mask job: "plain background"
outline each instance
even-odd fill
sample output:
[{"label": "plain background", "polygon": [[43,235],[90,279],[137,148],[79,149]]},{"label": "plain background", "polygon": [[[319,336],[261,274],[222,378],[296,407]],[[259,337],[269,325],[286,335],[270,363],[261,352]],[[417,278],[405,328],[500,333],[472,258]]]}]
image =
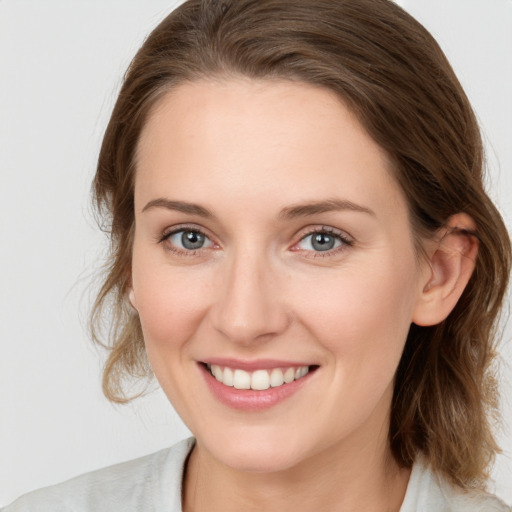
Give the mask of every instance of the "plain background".
[{"label": "plain background", "polygon": [[[22,493],[69,478],[83,472],[155,451],[189,435],[160,390],[124,408],[111,405],[102,396],[100,386],[101,353],[89,342],[85,326],[91,297],[90,276],[100,263],[107,241],[99,232],[90,213],[89,192],[100,142],[125,68],[146,34],[172,9],[176,2],[160,0],[45,0],[0,0],[0,505],[6,504]],[[475,108],[483,128],[490,164],[489,192],[500,207],[510,229],[512,217],[512,0],[401,0],[401,4],[433,33],[449,57]],[[500,439],[505,453],[498,457],[494,472],[496,493],[512,504],[512,368],[511,326],[504,331],[501,371],[505,430]]]}]

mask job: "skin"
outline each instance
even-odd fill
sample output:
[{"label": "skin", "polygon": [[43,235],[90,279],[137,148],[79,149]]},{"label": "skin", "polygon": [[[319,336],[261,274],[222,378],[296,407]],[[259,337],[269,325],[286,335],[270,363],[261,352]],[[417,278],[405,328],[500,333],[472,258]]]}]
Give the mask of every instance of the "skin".
[{"label": "skin", "polygon": [[[459,291],[449,294],[440,286],[464,287],[465,279],[452,279],[453,269],[462,265],[431,247],[429,263],[420,258],[415,251],[406,201],[390,170],[389,159],[340,100],[329,91],[300,83],[239,79],[193,82],[178,86],[160,100],[143,129],[138,147],[135,188],[136,225],[133,250],[131,301],[140,316],[148,357],[158,380],[174,407],[198,440],[187,464],[184,492],[184,510],[252,510],[399,511],[411,471],[398,468],[390,453],[387,437],[394,376],[411,322],[429,324],[448,312]],[[227,357],[241,360],[278,359],[320,366],[297,393],[265,411],[234,411],[212,396],[197,364],[212,357]],[[370,211],[345,208],[290,217],[281,214],[286,208],[330,200],[348,201]],[[204,247],[194,251],[180,247],[180,234],[165,238],[170,231],[183,228],[203,231],[207,237]],[[310,231],[327,229],[342,237],[331,251],[314,251]],[[198,205],[212,213],[212,217],[147,204],[160,198]]]}]

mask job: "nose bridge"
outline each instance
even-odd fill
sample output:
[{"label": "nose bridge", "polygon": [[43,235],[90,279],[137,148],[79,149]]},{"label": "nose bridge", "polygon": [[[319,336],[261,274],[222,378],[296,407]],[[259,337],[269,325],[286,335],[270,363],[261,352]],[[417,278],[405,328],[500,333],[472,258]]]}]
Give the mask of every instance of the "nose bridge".
[{"label": "nose bridge", "polygon": [[287,314],[280,289],[280,280],[268,254],[246,247],[239,247],[226,260],[217,302],[214,306],[215,313],[214,317],[215,327],[233,341],[240,343],[250,343],[260,340],[268,339],[282,332],[288,324]]}]

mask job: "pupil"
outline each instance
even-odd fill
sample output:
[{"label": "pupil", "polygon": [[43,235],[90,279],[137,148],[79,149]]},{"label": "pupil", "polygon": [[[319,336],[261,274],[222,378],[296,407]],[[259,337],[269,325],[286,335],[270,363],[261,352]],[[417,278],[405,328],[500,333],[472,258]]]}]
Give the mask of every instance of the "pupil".
[{"label": "pupil", "polygon": [[201,233],[190,231],[185,231],[182,235],[182,242],[183,246],[187,249],[197,249],[202,247],[204,243],[204,237]]},{"label": "pupil", "polygon": [[329,235],[323,233],[319,233],[313,236],[312,244],[313,248],[318,251],[324,251],[332,249],[334,246],[335,241],[333,237]]}]

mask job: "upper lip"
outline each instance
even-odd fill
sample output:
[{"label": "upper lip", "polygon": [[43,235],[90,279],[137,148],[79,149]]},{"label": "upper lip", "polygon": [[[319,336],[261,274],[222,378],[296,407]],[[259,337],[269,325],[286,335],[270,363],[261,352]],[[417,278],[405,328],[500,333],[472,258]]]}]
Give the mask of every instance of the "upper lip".
[{"label": "upper lip", "polygon": [[214,357],[200,361],[205,364],[221,366],[222,367],[226,367],[248,371],[253,371],[261,369],[285,368],[294,367],[311,366],[311,363],[292,361],[287,360],[267,359],[244,360],[229,358],[223,358]]}]

